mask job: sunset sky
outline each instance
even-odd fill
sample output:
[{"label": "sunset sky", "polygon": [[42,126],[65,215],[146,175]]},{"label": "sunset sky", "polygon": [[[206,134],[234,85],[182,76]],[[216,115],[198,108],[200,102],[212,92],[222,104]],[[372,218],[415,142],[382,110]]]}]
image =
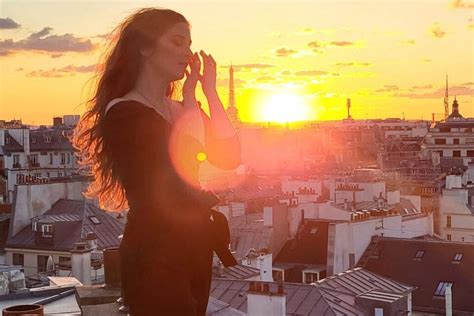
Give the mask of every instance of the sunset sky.
[{"label": "sunset sky", "polygon": [[232,63],[235,69],[236,101],[243,121],[272,121],[268,109],[287,112],[298,102],[304,120],[343,119],[346,115],[346,98],[352,98],[352,116],[357,119],[395,117],[404,116],[408,119],[431,119],[431,112],[442,113],[445,82],[445,75],[449,74],[450,106],[456,94],[462,115],[474,118],[474,0],[405,0],[255,1],[246,0],[192,1],[78,1],[0,0],[0,120],[21,119],[28,124],[52,124],[52,117],[67,114],[83,114],[85,99],[90,96],[87,82],[93,75],[107,35],[123,18],[142,7],[157,6],[173,9],[183,14],[192,24],[192,50],[203,49],[214,56],[219,66],[218,79],[220,96],[226,107],[228,102],[228,66]]}]

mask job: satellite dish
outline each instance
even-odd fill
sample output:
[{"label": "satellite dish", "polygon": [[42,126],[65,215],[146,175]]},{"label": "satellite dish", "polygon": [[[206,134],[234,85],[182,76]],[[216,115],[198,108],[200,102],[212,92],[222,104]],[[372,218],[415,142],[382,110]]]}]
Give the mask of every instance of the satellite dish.
[{"label": "satellite dish", "polygon": [[48,258],[46,266],[46,270],[47,274],[49,274],[53,272],[54,272],[54,264],[52,256],[50,255]]}]

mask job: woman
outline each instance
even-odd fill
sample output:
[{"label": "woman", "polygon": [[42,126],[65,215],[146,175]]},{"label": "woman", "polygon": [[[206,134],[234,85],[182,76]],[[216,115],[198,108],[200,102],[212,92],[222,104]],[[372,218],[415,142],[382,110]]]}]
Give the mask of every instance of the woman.
[{"label": "woman", "polygon": [[[125,20],[117,29],[111,52],[107,56],[100,73],[96,91],[79,125],[75,143],[81,154],[84,166],[90,166],[95,178],[85,195],[98,197],[101,206],[111,209],[129,208],[126,227],[120,248],[123,295],[132,315],[205,315],[210,287],[213,249],[227,267],[237,263],[228,250],[229,238],[228,224],[223,215],[211,209],[220,201],[213,193],[199,189],[198,172],[200,163],[205,160],[223,169],[232,169],[240,165],[240,142],[216,93],[216,64],[211,55],[200,52],[203,63],[203,75],[200,74],[201,61],[198,54],[191,51],[190,25],[182,15],[171,10],[148,8],[137,12]],[[195,97],[195,87],[200,80],[210,111],[210,119],[201,109]],[[185,77],[182,102],[172,100],[177,81]]]}]

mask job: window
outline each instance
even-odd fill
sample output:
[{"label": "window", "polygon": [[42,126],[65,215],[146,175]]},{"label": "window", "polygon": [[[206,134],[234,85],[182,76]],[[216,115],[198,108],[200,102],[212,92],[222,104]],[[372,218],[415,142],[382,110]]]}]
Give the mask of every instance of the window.
[{"label": "window", "polygon": [[30,157],[30,161],[32,166],[39,166],[38,159],[38,154],[31,154]]},{"label": "window", "polygon": [[65,153],[61,153],[61,165],[64,165],[65,163]]},{"label": "window", "polygon": [[422,259],[424,255],[425,251],[423,250],[417,250],[417,251],[414,258],[417,259]]},{"label": "window", "polygon": [[89,218],[92,222],[95,226],[96,225],[101,224],[100,220],[95,216],[89,216]]},{"label": "window", "polygon": [[461,151],[459,150],[453,150],[453,157],[461,157]]},{"label": "window", "polygon": [[446,144],[446,139],[435,139],[435,144],[438,145],[442,144]]},{"label": "window", "polygon": [[5,140],[5,144],[10,144],[11,142],[11,141],[10,137],[6,137]]},{"label": "window", "polygon": [[442,151],[437,151],[439,155],[439,157],[443,157],[443,151],[441,150]]},{"label": "window", "polygon": [[303,272],[303,283],[308,284],[316,282],[319,280],[318,273],[310,272]]},{"label": "window", "polygon": [[452,234],[447,234],[447,240],[450,241],[452,240],[451,235]]},{"label": "window", "polygon": [[53,154],[51,153],[49,153],[49,164],[53,164]]},{"label": "window", "polygon": [[42,272],[46,272],[47,267],[47,263],[49,256],[41,255],[37,255],[37,271],[38,273]]},{"label": "window", "polygon": [[272,276],[274,281],[276,282],[280,281],[284,281],[284,272],[281,270],[277,270],[273,269],[272,272]]},{"label": "window", "polygon": [[448,286],[452,287],[453,283],[451,282],[439,282],[438,287],[437,287],[435,292],[434,295],[439,296],[444,296],[445,294],[446,289]]},{"label": "window", "polygon": [[459,139],[458,138],[454,138],[453,140],[453,144],[459,144]]},{"label": "window", "polygon": [[45,136],[44,139],[45,144],[46,143],[50,143],[51,141],[51,137],[49,136]]},{"label": "window", "polygon": [[449,228],[450,228],[452,223],[451,222],[451,216],[448,215],[447,218],[447,222],[446,226]]},{"label": "window", "polygon": [[19,162],[19,158],[20,158],[18,154],[14,154],[13,157],[13,167],[15,168],[19,168],[20,166]]},{"label": "window", "polygon": [[71,257],[59,256],[59,269],[64,270],[70,270],[71,268]]},{"label": "window", "polygon": [[17,265],[24,266],[24,254],[20,253],[12,253],[12,263],[13,265]]},{"label": "window", "polygon": [[60,172],[58,172],[58,177],[62,177],[62,173]]},{"label": "window", "polygon": [[453,263],[457,263],[461,262],[463,255],[462,253],[457,253],[453,258]]},{"label": "window", "polygon": [[311,228],[310,233],[311,234],[316,234],[318,230],[318,228],[313,228],[315,227]]},{"label": "window", "polygon": [[474,157],[474,150],[467,150],[467,157]]},{"label": "window", "polygon": [[69,164],[71,160],[71,154],[69,153],[67,153],[67,163]]},{"label": "window", "polygon": [[52,231],[52,225],[46,224],[48,225],[42,225],[42,236],[45,237],[51,237],[53,236]]},{"label": "window", "polygon": [[31,143],[35,144],[36,142],[36,137],[32,137],[31,139]]}]

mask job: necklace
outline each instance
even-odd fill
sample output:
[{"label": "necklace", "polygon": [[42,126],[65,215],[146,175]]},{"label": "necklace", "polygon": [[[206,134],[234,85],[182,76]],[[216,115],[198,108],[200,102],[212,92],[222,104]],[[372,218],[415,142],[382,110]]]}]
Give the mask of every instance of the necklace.
[{"label": "necklace", "polygon": [[151,101],[150,99],[145,96],[136,89],[132,90],[145,101],[145,105],[146,105],[152,108],[167,120],[167,121],[171,122],[172,118],[172,116],[171,111],[169,106],[166,106],[166,103],[160,106]]}]

